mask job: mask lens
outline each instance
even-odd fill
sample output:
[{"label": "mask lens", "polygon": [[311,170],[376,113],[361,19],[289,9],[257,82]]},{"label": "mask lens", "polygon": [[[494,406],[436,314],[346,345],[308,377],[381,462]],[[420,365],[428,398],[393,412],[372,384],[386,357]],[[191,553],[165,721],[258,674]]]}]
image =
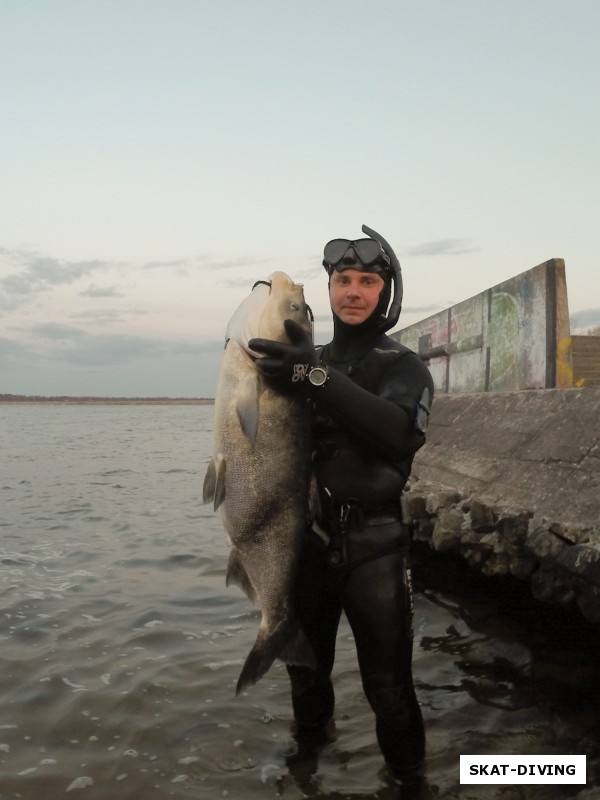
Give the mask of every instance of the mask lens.
[{"label": "mask lens", "polygon": [[349,247],[351,246],[352,242],[346,239],[335,239],[330,241],[325,245],[324,252],[324,259],[329,265],[334,266],[338,264],[341,261]]},{"label": "mask lens", "polygon": [[377,242],[372,239],[366,238],[354,241],[354,248],[359,258],[363,265],[368,266],[374,263],[382,257],[382,249],[378,242]]}]

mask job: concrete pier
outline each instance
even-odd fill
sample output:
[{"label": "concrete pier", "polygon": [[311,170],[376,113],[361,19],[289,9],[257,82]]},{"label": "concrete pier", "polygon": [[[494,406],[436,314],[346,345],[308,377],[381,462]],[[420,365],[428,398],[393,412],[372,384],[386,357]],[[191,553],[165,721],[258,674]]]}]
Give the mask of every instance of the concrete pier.
[{"label": "concrete pier", "polygon": [[417,541],[424,542],[439,553],[457,553],[473,568],[484,575],[511,575],[529,584],[534,599],[575,607],[588,621],[600,624],[600,387],[588,386],[578,389],[548,389],[470,394],[438,394],[434,401],[427,442],[415,458],[412,475],[405,496],[405,516]]}]

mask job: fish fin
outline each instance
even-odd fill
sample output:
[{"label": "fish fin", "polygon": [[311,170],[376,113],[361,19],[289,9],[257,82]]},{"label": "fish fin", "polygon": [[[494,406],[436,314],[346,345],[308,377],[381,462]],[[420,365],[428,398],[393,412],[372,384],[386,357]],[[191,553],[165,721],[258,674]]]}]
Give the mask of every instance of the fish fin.
[{"label": "fish fin", "polygon": [[252,445],[255,442],[257,433],[259,416],[259,404],[260,386],[258,376],[256,378],[246,381],[243,389],[238,398],[236,408],[238,418],[242,431]]},{"label": "fish fin", "polygon": [[203,485],[203,503],[207,503],[214,500],[216,481],[216,470],[214,460],[211,459],[206,472]]},{"label": "fish fin", "polygon": [[307,638],[297,622],[281,624],[275,631],[270,631],[260,628],[255,644],[246,659],[239,677],[236,688],[236,696],[262,678],[270,668],[275,660],[279,658],[289,663],[307,666],[316,670],[316,662],[314,654]]},{"label": "fish fin", "polygon": [[248,687],[258,682],[270,668],[277,657],[279,648],[278,643],[273,641],[274,636],[269,636],[266,631],[260,630],[254,645],[246,659],[239,677],[236,688],[236,695],[238,695]]},{"label": "fish fin", "polygon": [[283,662],[290,665],[301,666],[316,670],[316,659],[313,650],[305,633],[299,623],[295,623],[294,632],[291,638],[282,649],[278,657]]},{"label": "fish fin", "polygon": [[226,575],[226,586],[234,584],[240,587],[251,600],[256,601],[257,595],[254,587],[241,561],[238,550],[234,548],[230,553]]},{"label": "fish fin", "polygon": [[208,504],[212,499],[214,506],[214,510],[216,511],[225,498],[225,484],[226,462],[225,458],[220,453],[216,458],[211,460],[208,466],[203,485],[203,502]]}]

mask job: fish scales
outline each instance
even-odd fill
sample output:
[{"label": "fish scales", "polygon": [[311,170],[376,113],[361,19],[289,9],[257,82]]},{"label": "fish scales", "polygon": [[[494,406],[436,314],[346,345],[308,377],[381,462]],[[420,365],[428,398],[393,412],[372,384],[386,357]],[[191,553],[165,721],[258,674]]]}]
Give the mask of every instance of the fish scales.
[{"label": "fish scales", "polygon": [[294,614],[293,589],[298,557],[308,518],[310,470],[310,422],[307,402],[298,396],[285,396],[268,388],[256,368],[254,355],[248,350],[248,339],[255,337],[287,340],[283,320],[292,319],[311,330],[301,287],[280,271],[270,276],[269,287],[259,285],[235,313],[228,326],[229,337],[223,358],[215,403],[214,428],[214,454],[204,483],[204,501],[212,500],[220,510],[231,549],[226,583],[237,583],[261,609],[261,622],[256,641],[243,667],[237,686],[238,693],[264,675],[276,658],[291,663],[314,666],[314,656]]}]

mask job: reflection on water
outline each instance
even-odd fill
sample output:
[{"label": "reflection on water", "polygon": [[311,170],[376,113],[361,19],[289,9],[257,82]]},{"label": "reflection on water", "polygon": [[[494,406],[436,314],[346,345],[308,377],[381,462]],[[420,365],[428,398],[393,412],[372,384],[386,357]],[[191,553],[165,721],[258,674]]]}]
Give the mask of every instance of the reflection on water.
[{"label": "reflection on water", "polygon": [[[0,466],[0,632],[3,665],[0,683],[0,798],[51,799],[73,794],[90,800],[174,798],[375,798],[389,799],[409,796],[386,779],[374,737],[372,715],[360,688],[351,633],[345,622],[341,627],[335,673],[337,708],[335,725],[316,752],[297,758],[291,736],[289,690],[285,669],[278,663],[259,684],[235,700],[234,691],[241,665],[254,640],[259,616],[237,589],[223,586],[227,551],[219,519],[199,499],[209,449],[212,408],[199,406],[63,406],[0,405],[3,456]],[[418,798],[574,798],[584,786],[459,786],[458,767],[460,753],[588,754],[588,789],[599,780],[594,763],[598,754],[597,655],[583,635],[560,638],[539,615],[517,620],[506,614],[496,598],[485,598],[462,580],[443,583],[425,568],[418,570],[414,671],[428,736],[427,772]]]}]

